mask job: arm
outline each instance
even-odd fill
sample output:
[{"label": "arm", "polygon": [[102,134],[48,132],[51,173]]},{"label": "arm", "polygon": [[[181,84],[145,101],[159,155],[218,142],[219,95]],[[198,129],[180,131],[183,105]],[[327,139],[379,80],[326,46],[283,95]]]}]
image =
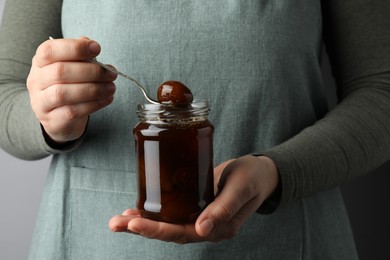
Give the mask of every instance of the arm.
[{"label": "arm", "polygon": [[61,37],[61,0],[43,1],[43,0],[31,2],[19,0],[10,0],[6,2],[0,35],[0,145],[2,149],[17,157],[30,160],[42,158],[58,151],[47,145],[42,134],[41,127],[32,110],[30,104],[29,95],[25,84],[27,76],[31,67],[31,60],[39,44],[50,36],[57,37]]},{"label": "arm", "polygon": [[[114,81],[118,75],[105,70],[98,65],[84,61],[96,57],[100,52],[100,45],[96,42],[85,37],[77,39],[69,39],[47,40],[49,35],[56,37],[59,36],[61,2],[54,3],[42,1],[42,6],[37,2],[28,9],[18,1],[9,5],[6,14],[2,38],[3,45],[0,50],[0,59],[7,69],[2,70],[2,74],[0,98],[4,101],[1,120],[4,122],[0,141],[3,148],[9,152],[21,158],[32,159],[40,158],[48,154],[66,152],[76,148],[82,141],[87,125],[90,114],[112,103],[115,90]],[[12,20],[16,11],[26,14],[31,19]],[[23,32],[22,28],[29,28],[20,40],[15,32]],[[32,45],[30,39],[37,39]]]},{"label": "arm", "polygon": [[263,154],[271,157],[278,167],[282,182],[282,194],[280,206],[313,193],[333,187],[373,170],[390,158],[390,20],[387,16],[390,12],[390,1],[374,1],[375,4],[366,0],[352,1],[323,1],[324,25],[324,35],[338,89],[339,103],[334,109],[314,125],[305,129],[299,134],[285,143],[271,149]]}]

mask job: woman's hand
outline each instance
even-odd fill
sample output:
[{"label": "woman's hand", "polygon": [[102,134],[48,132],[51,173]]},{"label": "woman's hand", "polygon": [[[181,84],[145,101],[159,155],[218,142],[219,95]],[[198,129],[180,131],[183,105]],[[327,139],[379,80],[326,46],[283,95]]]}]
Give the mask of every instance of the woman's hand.
[{"label": "woman's hand", "polygon": [[46,41],[39,46],[32,61],[32,66],[27,81],[27,86],[29,91],[31,104],[33,111],[43,127],[46,133],[54,142],[61,143],[77,139],[82,135],[85,130],[88,120],[88,116],[92,113],[108,105],[112,102],[115,89],[114,81],[118,75],[105,70],[99,66],[85,61],[96,57],[100,52],[100,45],[96,42],[85,37],[77,39],[64,39],[50,40]]},{"label": "woman's hand", "polygon": [[279,181],[276,167],[271,159],[263,156],[257,157],[248,155],[234,160],[230,160],[221,164],[214,169],[215,183],[218,183],[218,193],[216,199],[200,214],[195,224],[178,225],[154,221],[140,217],[138,210],[134,209],[128,209],[120,215],[113,217],[109,224],[110,229],[115,232],[128,232],[138,234],[147,238],[156,239],[169,242],[184,243],[189,243],[207,241],[218,241],[232,238],[238,232],[240,228],[245,222],[272,193],[275,189]]}]

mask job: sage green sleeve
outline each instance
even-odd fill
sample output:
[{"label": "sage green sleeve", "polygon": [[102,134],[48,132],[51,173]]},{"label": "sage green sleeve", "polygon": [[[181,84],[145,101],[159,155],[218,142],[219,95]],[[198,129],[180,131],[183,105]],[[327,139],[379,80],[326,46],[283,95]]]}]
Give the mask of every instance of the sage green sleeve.
[{"label": "sage green sleeve", "polygon": [[54,149],[47,144],[43,135],[40,124],[36,118],[30,106],[30,102],[25,82],[31,66],[31,61],[37,47],[50,36],[61,38],[61,12],[62,0],[52,0],[48,1],[42,0],[31,1],[17,0],[6,0],[0,35],[0,147],[7,152],[19,158],[30,160],[39,159],[54,153],[64,152],[71,148],[72,150],[74,145],[60,149]]},{"label": "sage green sleeve", "polygon": [[360,175],[368,173],[390,159],[390,1],[384,0],[369,1],[365,0],[324,0],[323,4],[324,22],[324,36],[338,90],[339,104],[323,118],[286,142],[263,153],[275,161],[279,169],[281,180],[281,197],[279,203],[279,208],[292,201],[322,190],[337,186]]}]

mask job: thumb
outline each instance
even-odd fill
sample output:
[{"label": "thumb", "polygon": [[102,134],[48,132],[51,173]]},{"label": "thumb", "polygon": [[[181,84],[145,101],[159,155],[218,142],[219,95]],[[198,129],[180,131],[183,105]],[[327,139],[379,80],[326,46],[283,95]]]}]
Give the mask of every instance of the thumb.
[{"label": "thumb", "polygon": [[229,193],[222,191],[219,195],[214,202],[211,203],[201,214],[198,218],[195,224],[195,230],[199,236],[205,237],[209,236],[212,231],[218,226],[226,226],[235,215],[241,207],[236,198],[231,197]]},{"label": "thumb", "polygon": [[254,181],[253,176],[259,175],[254,170],[250,161],[256,157],[249,156],[247,157],[242,157],[238,159],[229,161],[221,167],[223,168],[217,185],[218,189],[216,198],[199,216],[195,224],[195,229],[199,236],[205,237],[211,235],[209,234],[219,226],[217,234],[222,232],[224,237],[232,237],[249,215],[254,212],[260,203],[257,198],[257,192],[256,185],[253,185]]},{"label": "thumb", "polygon": [[[215,189],[217,193],[215,200],[201,213],[197,220],[195,224],[195,229],[199,236],[205,237],[208,236],[219,222],[229,221],[233,217],[234,211],[233,206],[228,204],[226,196],[220,186],[224,186],[227,177],[223,176],[228,175],[230,167],[226,167],[234,161],[233,159],[221,164],[214,169],[214,177]],[[223,185],[220,184],[221,180],[221,176],[223,180]]]}]

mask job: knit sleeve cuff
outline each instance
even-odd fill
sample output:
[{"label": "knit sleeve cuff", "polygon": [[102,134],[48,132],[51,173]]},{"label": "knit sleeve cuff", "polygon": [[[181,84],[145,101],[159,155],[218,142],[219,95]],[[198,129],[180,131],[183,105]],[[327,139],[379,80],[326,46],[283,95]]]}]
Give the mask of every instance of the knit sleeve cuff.
[{"label": "knit sleeve cuff", "polygon": [[40,125],[43,137],[45,142],[43,143],[45,151],[49,153],[49,154],[53,154],[64,153],[72,151],[78,147],[83,141],[85,137],[86,133],[86,129],[80,138],[77,139],[63,143],[58,143],[51,139],[48,135],[44,129],[42,125]]}]

